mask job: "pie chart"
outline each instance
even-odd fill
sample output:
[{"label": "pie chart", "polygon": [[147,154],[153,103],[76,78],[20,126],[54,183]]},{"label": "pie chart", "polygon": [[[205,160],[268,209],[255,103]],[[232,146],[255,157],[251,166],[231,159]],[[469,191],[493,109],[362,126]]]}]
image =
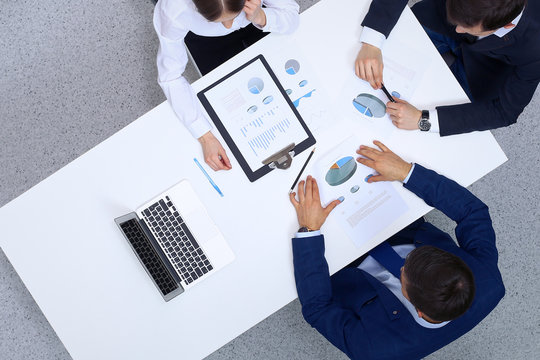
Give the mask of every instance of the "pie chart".
[{"label": "pie chart", "polygon": [[248,88],[251,93],[256,94],[260,94],[262,91],[264,87],[264,82],[259,78],[258,78],[254,77],[256,78],[251,78],[248,82]]},{"label": "pie chart", "polygon": [[330,168],[326,174],[325,181],[331,186],[337,186],[343,184],[353,176],[357,168],[356,162],[354,158],[350,156],[344,157],[335,162]]},{"label": "pie chart", "polygon": [[365,93],[362,93],[353,99],[353,104],[356,109],[365,116],[379,118],[384,116],[386,112],[386,107],[384,103],[380,99],[373,95]]},{"label": "pie chart", "polygon": [[293,59],[289,59],[285,64],[285,68],[286,72],[290,75],[294,75],[299,72],[300,68],[300,65],[298,61]]}]

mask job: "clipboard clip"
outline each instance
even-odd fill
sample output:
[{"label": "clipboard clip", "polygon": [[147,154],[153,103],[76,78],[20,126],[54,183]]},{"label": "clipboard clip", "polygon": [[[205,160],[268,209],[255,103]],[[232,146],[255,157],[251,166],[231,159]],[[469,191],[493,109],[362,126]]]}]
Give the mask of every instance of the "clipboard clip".
[{"label": "clipboard clip", "polygon": [[291,166],[292,158],[295,154],[294,150],[295,146],[295,143],[292,143],[282,149],[261,162],[265,165],[267,165],[272,169],[278,168],[279,169],[287,169]]}]

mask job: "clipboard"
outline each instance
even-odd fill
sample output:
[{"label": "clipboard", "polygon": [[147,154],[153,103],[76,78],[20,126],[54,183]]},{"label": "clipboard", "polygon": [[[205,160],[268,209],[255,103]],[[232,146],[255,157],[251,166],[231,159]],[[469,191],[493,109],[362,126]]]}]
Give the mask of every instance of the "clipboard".
[{"label": "clipboard", "polygon": [[267,174],[275,168],[285,169],[289,167],[293,157],[317,143],[315,139],[269,65],[263,55],[259,55],[198,93],[198,98],[250,181],[253,182]]}]

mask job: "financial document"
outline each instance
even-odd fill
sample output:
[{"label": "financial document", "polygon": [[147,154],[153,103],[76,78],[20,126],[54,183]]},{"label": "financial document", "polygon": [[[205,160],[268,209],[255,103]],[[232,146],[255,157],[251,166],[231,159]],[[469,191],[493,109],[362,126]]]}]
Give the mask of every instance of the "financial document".
[{"label": "financial document", "polygon": [[342,203],[330,214],[329,221],[336,221],[357,246],[373,237],[398,219],[408,211],[408,206],[397,191],[393,182],[384,182],[368,183],[367,179],[375,174],[375,171],[357,162],[355,158],[359,156],[356,152],[360,145],[372,146],[373,137],[365,132],[362,137],[352,136],[317,160],[314,166],[314,172],[320,191],[322,204],[325,205],[336,199],[342,199]]},{"label": "financial document", "polygon": [[207,91],[205,95],[214,110],[251,169],[255,171],[261,167],[264,160],[292,143],[299,144],[309,137],[295,113],[261,61],[258,59]]},{"label": "financial document", "polygon": [[[390,136],[397,131],[386,111],[386,105],[390,101],[381,89],[374,90],[369,83],[357,77],[351,68],[351,74],[343,86],[339,101],[339,109],[343,116],[362,122],[368,123],[371,129],[376,129],[380,133]],[[410,49],[408,56],[403,56],[391,48],[383,52],[383,61],[384,65],[383,76],[383,81],[386,87],[393,97],[408,101],[412,98],[425,73],[419,69],[427,69],[430,63],[422,56],[421,52]]]},{"label": "financial document", "polygon": [[329,97],[319,79],[308,58],[300,51],[300,46],[292,40],[288,40],[282,44],[287,51],[280,52],[274,52],[265,56],[286,92],[308,126],[311,131],[315,131],[324,126],[334,123],[334,119],[332,105],[328,102]]}]

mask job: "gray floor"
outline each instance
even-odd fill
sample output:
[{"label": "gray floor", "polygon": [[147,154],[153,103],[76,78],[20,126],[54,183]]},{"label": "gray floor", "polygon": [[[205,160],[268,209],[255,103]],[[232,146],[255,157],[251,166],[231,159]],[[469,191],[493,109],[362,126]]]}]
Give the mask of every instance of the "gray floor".
[{"label": "gray floor", "polygon": [[[155,56],[158,44],[151,23],[153,5],[151,0],[128,1],[110,0],[92,0],[81,2],[70,2],[55,0],[29,1],[3,1],[0,17],[0,204],[5,204],[76,158],[163,101],[164,97],[156,82]],[[470,333],[434,354],[428,359],[536,359],[540,350],[540,275],[538,246],[540,186],[538,180],[540,174],[538,114],[540,110],[540,92],[538,92],[515,126],[493,132],[510,161],[473,185],[470,189],[490,206],[500,250],[500,266],[508,293],[497,309]],[[7,259],[0,250],[0,359],[70,359],[70,357]],[[341,359],[346,358],[302,320],[298,301],[294,301],[213,354],[207,359]],[[451,232],[453,225],[439,213],[433,211],[427,218],[444,230]],[[301,4],[303,10],[317,1],[303,0]],[[197,79],[191,66],[187,72],[189,80]]]}]

